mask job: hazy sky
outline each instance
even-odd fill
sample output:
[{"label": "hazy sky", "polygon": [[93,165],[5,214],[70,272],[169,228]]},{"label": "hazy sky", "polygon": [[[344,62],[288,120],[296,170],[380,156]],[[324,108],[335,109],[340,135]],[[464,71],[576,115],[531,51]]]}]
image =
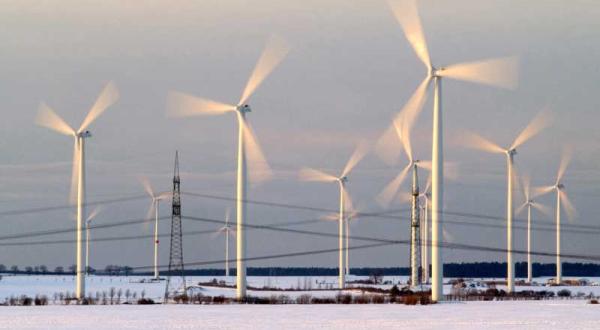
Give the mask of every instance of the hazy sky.
[{"label": "hazy sky", "polygon": [[[170,190],[174,151],[181,150],[182,190],[234,197],[236,126],[234,115],[185,119],[165,118],[166,95],[169,90],[178,90],[235,104],[269,34],[276,33],[293,45],[288,57],[250,99],[254,111],[249,115],[276,178],[250,190],[251,199],[336,209],[338,196],[336,185],[298,182],[297,171],[305,165],[339,173],[359,139],[376,140],[424,77],[425,70],[409,45],[385,1],[282,1],[266,0],[144,1],[144,5],[131,1],[20,1],[5,1],[0,10],[0,167],[0,211],[66,204],[68,196],[72,139],[33,124],[39,102],[45,101],[73,126],[78,126],[105,83],[114,79],[122,98],[90,127],[94,136],[87,142],[89,201],[143,194],[137,175],[148,175],[157,190]],[[446,182],[445,209],[502,216],[505,209],[505,161],[502,155],[492,155],[458,146],[455,137],[466,129],[477,131],[502,145],[507,145],[537,112],[546,107],[556,115],[554,126],[520,147],[516,160],[521,172],[532,173],[534,185],[553,183],[563,145],[573,145],[576,153],[564,181],[579,214],[573,223],[600,225],[596,222],[600,159],[597,102],[600,43],[600,7],[596,1],[475,1],[419,1],[424,29],[433,61],[439,65],[516,54],[520,59],[519,89],[509,91],[448,80],[444,86],[445,156],[459,165],[459,180]],[[389,167],[370,153],[351,175],[349,189],[356,203],[368,211],[381,211],[373,198],[407,161]],[[250,231],[248,256],[337,247],[337,239],[262,231]],[[151,239],[92,244],[92,266],[111,264],[151,265]],[[74,262],[74,244],[0,248],[0,264],[25,264],[68,265]],[[3,235],[72,226],[72,212],[63,210],[19,216],[1,216]],[[351,252],[351,266],[406,266],[409,249],[404,245]],[[352,232],[363,236],[408,239],[407,211],[397,220],[360,219],[351,227]],[[505,229],[446,225],[451,241],[504,248]],[[220,259],[223,255],[223,237],[185,236],[185,262]],[[250,223],[263,224],[302,220],[321,216],[313,212],[250,206]],[[97,224],[144,217],[149,199],[110,205],[95,220]],[[184,196],[182,208],[184,215],[221,219],[229,205],[224,202]],[[413,134],[415,155],[424,160],[431,156],[431,102],[427,103]],[[595,235],[563,234],[563,253],[592,254],[599,248]],[[336,254],[249,263],[253,265],[303,265],[336,266]],[[505,255],[466,251],[448,251],[443,253],[447,261],[504,260]],[[151,233],[151,225],[135,225],[94,232],[97,237]],[[535,250],[554,251],[554,232],[535,232]],[[336,234],[336,223],[325,222],[300,228]],[[217,225],[184,221],[184,230],[216,229]],[[525,249],[525,233],[516,231],[516,248]],[[169,239],[162,239],[161,258],[166,264]],[[43,240],[74,238],[71,234],[33,238]],[[168,215],[170,202],[162,204],[162,215]],[[553,200],[549,195],[540,201],[551,207]],[[168,232],[169,222],[163,221],[160,231]],[[478,220],[446,217],[453,220]],[[538,220],[551,223],[550,217]]]}]

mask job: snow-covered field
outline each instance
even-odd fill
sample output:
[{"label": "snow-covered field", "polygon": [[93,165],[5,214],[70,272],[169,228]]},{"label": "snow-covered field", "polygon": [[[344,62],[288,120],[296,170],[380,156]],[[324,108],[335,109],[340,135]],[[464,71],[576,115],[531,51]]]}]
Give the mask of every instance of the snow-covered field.
[{"label": "snow-covered field", "polygon": [[[513,329],[600,329],[600,305],[590,305],[586,299],[575,300],[507,301],[453,303],[449,302],[425,306],[409,306],[396,304],[380,305],[161,305],[117,305],[71,306],[56,305],[23,307],[0,307],[0,329],[169,329],[299,329],[393,329],[401,328],[428,329],[438,328],[451,329],[488,329],[492,328]],[[73,292],[74,276],[16,276],[4,275],[0,281],[0,301],[11,296],[45,294],[52,300],[55,293]],[[267,296],[283,294],[293,297],[308,293],[314,296],[335,296],[339,291],[326,289],[336,285],[336,277],[249,277],[249,285],[256,287],[300,288],[302,291],[248,291],[252,296]],[[90,276],[87,281],[87,290],[94,295],[98,292],[107,292],[112,288],[136,292],[139,299],[142,292],[147,296],[161,302],[166,282],[140,283],[145,277],[132,276],[126,277]],[[565,288],[577,293],[600,295],[600,286],[556,287],[534,286],[522,286],[517,290],[549,290],[556,291]],[[202,292],[207,295],[234,297],[235,289],[204,287]],[[233,283],[234,278],[207,276],[203,277],[187,277],[188,286],[215,279]],[[385,277],[385,281],[406,283],[406,277]],[[450,293],[450,285],[445,285],[445,292]],[[391,284],[377,286],[389,289]],[[593,282],[597,282],[598,278],[589,278]],[[544,283],[546,278],[537,280]]]},{"label": "snow-covered field", "polygon": [[86,306],[0,307],[0,329],[199,329],[384,329],[596,329],[600,329],[600,305],[592,305],[580,300],[564,301],[521,301],[448,303],[424,306],[386,305],[152,305]]}]

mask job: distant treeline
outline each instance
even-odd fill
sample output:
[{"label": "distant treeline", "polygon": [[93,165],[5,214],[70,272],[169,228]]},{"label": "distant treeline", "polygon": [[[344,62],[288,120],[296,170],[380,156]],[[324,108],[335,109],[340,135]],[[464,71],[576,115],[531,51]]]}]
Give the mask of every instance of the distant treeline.
[{"label": "distant treeline", "polygon": [[[468,277],[483,278],[490,277],[501,278],[506,276],[506,263],[494,262],[476,262],[472,263],[448,263],[444,265],[444,277]],[[249,267],[246,272],[250,276],[336,276],[338,272],[337,268],[309,267]],[[51,271],[45,265],[26,267],[22,269],[16,266],[8,268],[0,264],[0,273],[27,274],[44,274],[65,275],[74,274],[76,268],[72,265],[66,269],[60,266]],[[600,264],[584,263],[563,263],[563,275],[579,277],[600,277]],[[409,275],[409,267],[363,267],[361,268],[351,268],[350,274],[363,276],[378,275],[386,276],[399,275]],[[137,272],[131,266],[109,265],[102,270],[90,269],[89,272],[98,275],[151,275],[151,272]],[[547,264],[533,263],[533,270],[534,276],[555,276],[555,263]],[[187,269],[184,274],[188,276],[224,276],[224,269]],[[521,262],[516,264],[516,277],[526,277],[526,263]],[[231,269],[230,275],[236,275],[235,269]],[[160,275],[166,276],[168,272],[163,270]]]}]

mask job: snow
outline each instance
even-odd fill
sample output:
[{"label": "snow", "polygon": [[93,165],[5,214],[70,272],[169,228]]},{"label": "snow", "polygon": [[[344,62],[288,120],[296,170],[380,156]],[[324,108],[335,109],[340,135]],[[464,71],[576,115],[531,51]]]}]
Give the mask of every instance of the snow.
[{"label": "snow", "polygon": [[[133,305],[65,306],[61,305],[0,307],[0,329],[42,329],[49,328],[72,329],[245,329],[395,329],[399,328],[428,329],[438,328],[451,329],[568,329],[600,329],[600,305],[591,305],[584,299],[567,300],[519,301],[484,301],[460,303],[449,302],[425,306],[408,306],[395,304],[377,305]],[[2,275],[0,282],[0,302],[10,296],[46,294],[52,302],[54,293],[72,292],[74,288],[74,276]],[[247,279],[250,285],[256,287],[301,288],[301,291],[249,291],[249,295],[266,297],[283,294],[293,298],[303,294],[321,297],[334,297],[338,290],[318,290],[318,283],[327,283],[335,286],[337,277],[251,277]],[[87,290],[94,295],[98,292],[107,292],[112,288],[137,292],[138,298],[143,290],[151,298],[161,302],[166,281],[141,283],[148,277],[134,276],[90,276],[87,281]],[[574,294],[578,292],[600,294],[600,286],[557,287],[535,286],[517,286],[517,290],[553,290],[569,289]],[[202,291],[205,295],[234,297],[235,289],[204,286]],[[232,284],[234,277],[195,276],[186,278],[189,285],[210,281],[214,278]],[[385,277],[386,281],[405,283],[407,277]],[[390,288],[391,284],[376,286],[382,288]],[[451,289],[447,284],[444,290],[448,294]],[[353,279],[366,278],[353,275]],[[544,277],[537,282],[547,281]],[[589,278],[593,282],[599,279]]]},{"label": "snow", "polygon": [[72,329],[246,329],[397,329],[401,328],[422,329],[444,328],[449,329],[600,329],[600,305],[591,305],[581,300],[563,301],[521,301],[448,303],[424,306],[386,305],[142,305],[7,307],[0,308],[0,329],[36,329],[49,328]]}]

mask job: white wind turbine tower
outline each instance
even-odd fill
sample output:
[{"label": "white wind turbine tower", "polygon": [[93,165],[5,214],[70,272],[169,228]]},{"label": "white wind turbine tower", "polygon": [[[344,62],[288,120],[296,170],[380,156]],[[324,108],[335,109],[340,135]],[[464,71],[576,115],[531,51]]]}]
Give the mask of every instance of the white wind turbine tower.
[{"label": "white wind turbine tower", "polygon": [[117,101],[119,94],[114,84],[111,81],[103,90],[83,121],[79,128],[75,130],[70,126],[48,106],[43,103],[40,105],[36,119],[36,124],[56,131],[62,134],[74,137],[73,164],[71,186],[70,201],[77,204],[76,258],[76,296],[79,300],[85,297],[84,264],[84,259],[82,235],[84,229],[85,209],[85,139],[91,137],[91,133],[87,129],[89,125],[103,113],[106,109]]},{"label": "white wind turbine tower", "polygon": [[[349,195],[346,195],[346,199],[345,203],[347,206],[348,212],[345,212],[345,228],[345,258],[345,274],[350,276],[349,255],[349,243],[351,234],[350,231],[350,222],[358,219],[360,215],[360,211],[354,207]],[[329,221],[339,221],[339,213],[333,213],[324,216],[323,219]]]},{"label": "white wind turbine tower", "polygon": [[565,187],[562,181],[563,177],[571,159],[571,149],[565,149],[562,156],[556,180],[554,185],[540,188],[538,193],[545,194],[555,190],[556,194],[556,261],[556,283],[560,284],[562,281],[561,244],[561,205],[564,207],[568,220],[572,221],[576,214],[575,208],[565,192]]},{"label": "white wind turbine tower", "polygon": [[151,199],[151,203],[148,209],[145,219],[151,219],[152,214],[154,218],[154,237],[153,241],[154,249],[154,255],[153,259],[154,265],[153,269],[154,271],[154,280],[160,280],[159,263],[159,228],[158,224],[159,220],[159,205],[160,201],[171,195],[168,193],[164,193],[156,195],[148,179],[144,177],[139,178],[146,192]]},{"label": "white wind turbine tower", "polygon": [[465,142],[467,146],[493,153],[503,154],[506,155],[507,167],[507,291],[510,293],[514,292],[515,273],[513,255],[514,246],[513,233],[514,203],[513,194],[515,180],[514,167],[514,156],[517,152],[516,148],[520,146],[550,124],[549,115],[545,112],[540,112],[517,137],[511,145],[506,149],[476,134],[471,133],[466,136]]},{"label": "white wind turbine tower", "polygon": [[234,236],[234,231],[229,223],[230,215],[230,210],[231,209],[227,208],[225,216],[225,225],[219,229],[216,233],[216,234],[220,234],[222,233],[225,237],[225,276],[228,277],[230,276],[229,259],[229,237],[230,235]]},{"label": "white wind turbine tower", "polygon": [[[237,274],[236,279],[236,295],[238,299],[246,297],[246,267],[245,263],[246,253],[245,225],[246,210],[247,175],[250,174],[250,180],[255,182],[267,179],[271,172],[260,147],[256,140],[254,133],[246,118],[246,113],[250,112],[251,108],[246,102],[264,80],[277,66],[289,52],[289,45],[283,40],[273,36],[268,42],[255,67],[244,89],[237,106],[177,92],[170,92],[168,103],[168,114],[172,116],[181,117],[204,115],[218,115],[228,113],[236,113],[238,125],[237,179],[236,200],[236,214],[237,224],[236,228],[237,244],[236,248],[237,252],[236,265]],[[246,169],[250,165],[250,172]]]},{"label": "white wind turbine tower", "polygon": [[525,199],[525,202],[517,209],[517,213],[519,213],[526,208],[527,210],[527,282],[531,283],[533,278],[531,249],[532,243],[531,231],[532,225],[532,207],[543,213],[547,215],[550,213],[545,206],[537,202],[532,198],[530,180],[528,177],[523,177],[522,180],[523,191]]},{"label": "white wind turbine tower", "polygon": [[429,215],[430,188],[431,184],[431,176],[429,176],[425,189],[420,194],[423,200],[422,204],[421,235],[421,259],[422,277],[421,282],[425,284],[429,282],[429,257],[428,253],[429,227],[428,221]]},{"label": "white wind turbine tower", "polygon": [[416,117],[422,107],[429,82],[433,80],[434,86],[432,161],[431,219],[432,233],[432,300],[437,301],[443,299],[442,264],[441,248],[439,245],[442,221],[443,190],[443,141],[442,118],[442,100],[441,96],[442,78],[448,78],[506,88],[512,88],[516,87],[517,60],[513,57],[492,59],[474,62],[457,64],[445,67],[436,67],[432,65],[425,40],[415,0],[403,1],[394,1],[390,0],[390,4],[397,19],[400,23],[408,40],[419,58],[426,65],[427,75],[409,101],[409,116]]},{"label": "white wind turbine tower", "polygon": [[339,241],[339,256],[338,260],[339,266],[339,273],[338,280],[340,289],[345,289],[345,275],[346,271],[345,264],[345,254],[344,256],[345,245],[344,238],[345,234],[346,210],[352,210],[350,197],[347,192],[346,187],[348,180],[348,176],[352,170],[364,156],[368,150],[364,143],[360,143],[346,164],[342,172],[339,177],[311,168],[305,168],[300,171],[299,175],[300,179],[305,181],[326,182],[331,182],[338,183],[339,187],[339,215],[338,219]]},{"label": "white wind turbine tower", "polygon": [[102,208],[98,207],[91,212],[90,213],[85,222],[86,224],[86,245],[85,266],[85,272],[86,276],[89,275],[89,269],[90,244],[89,246],[90,240],[90,229],[91,221],[97,216],[101,209]]}]

